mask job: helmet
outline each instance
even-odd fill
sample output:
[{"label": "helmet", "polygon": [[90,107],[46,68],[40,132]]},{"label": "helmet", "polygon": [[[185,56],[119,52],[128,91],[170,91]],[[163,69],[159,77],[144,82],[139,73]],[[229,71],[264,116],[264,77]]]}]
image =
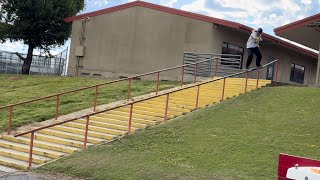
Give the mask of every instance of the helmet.
[{"label": "helmet", "polygon": [[261,35],[263,32],[262,28],[258,28],[257,30]]}]

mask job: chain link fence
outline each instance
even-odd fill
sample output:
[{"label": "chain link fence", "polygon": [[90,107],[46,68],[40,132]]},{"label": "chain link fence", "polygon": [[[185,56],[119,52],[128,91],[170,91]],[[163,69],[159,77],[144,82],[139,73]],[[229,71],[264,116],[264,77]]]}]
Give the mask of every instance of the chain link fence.
[{"label": "chain link fence", "polygon": [[[37,55],[33,55],[33,58],[32,63],[30,69],[30,75],[48,75],[57,76],[66,75],[66,67],[68,52],[68,48],[60,53],[52,57]],[[4,51],[0,51],[0,74],[21,74],[21,72],[23,61],[13,52]],[[26,54],[20,54],[24,58],[28,55]]]}]

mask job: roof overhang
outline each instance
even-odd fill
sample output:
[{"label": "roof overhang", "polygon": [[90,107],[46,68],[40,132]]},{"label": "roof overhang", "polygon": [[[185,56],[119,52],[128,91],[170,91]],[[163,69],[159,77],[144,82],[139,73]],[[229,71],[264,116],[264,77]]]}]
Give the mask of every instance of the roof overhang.
[{"label": "roof overhang", "polygon": [[315,15],[314,15],[304,19],[288,24],[274,29],[276,35],[280,36],[287,39],[298,43],[306,46],[315,50],[319,50],[320,36],[320,13]]}]

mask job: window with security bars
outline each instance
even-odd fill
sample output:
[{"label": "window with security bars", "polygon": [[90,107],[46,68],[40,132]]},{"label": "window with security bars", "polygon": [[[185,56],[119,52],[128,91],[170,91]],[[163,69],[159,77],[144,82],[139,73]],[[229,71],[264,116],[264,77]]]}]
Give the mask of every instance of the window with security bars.
[{"label": "window with security bars", "polygon": [[290,79],[291,82],[294,82],[302,84],[304,83],[304,79],[305,67],[300,65],[295,64],[291,64],[291,68]]},{"label": "window with security bars", "polygon": [[[244,48],[238,46],[225,42],[223,42],[222,50],[222,54],[239,55],[241,55],[241,62],[235,62],[231,60],[221,60],[221,64],[224,65],[229,66],[233,68],[238,68],[236,69],[242,68],[242,64],[244,51]],[[222,58],[234,58],[234,56],[223,55]]]}]

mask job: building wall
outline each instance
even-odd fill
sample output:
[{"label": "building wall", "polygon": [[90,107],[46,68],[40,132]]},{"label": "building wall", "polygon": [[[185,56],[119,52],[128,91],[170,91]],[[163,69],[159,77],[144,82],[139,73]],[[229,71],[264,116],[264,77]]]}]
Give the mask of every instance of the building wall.
[{"label": "building wall", "polygon": [[[78,75],[90,74],[91,75],[100,75],[106,77],[118,78],[122,76],[129,76],[171,67],[181,65],[184,52],[209,53],[222,53],[222,43],[225,42],[245,48],[246,43],[249,33],[244,31],[223,26],[217,26],[211,23],[141,7],[130,8],[94,17],[87,21],[85,27],[85,37],[83,45],[86,47],[84,58],[80,58],[79,62],[80,66]],[[279,60],[280,64],[279,81],[289,83],[291,63],[295,63],[305,66],[305,85],[309,82],[314,83],[315,79],[315,68],[310,66],[317,62],[308,56],[296,52],[280,45],[272,44],[261,46],[263,57],[262,64],[267,63],[267,57],[271,56]],[[75,49],[80,43],[81,25],[82,21],[74,21],[73,25],[68,75],[77,75],[76,68],[78,61],[75,55]],[[178,80],[180,75],[180,70],[161,73],[162,79]],[[266,73],[264,69],[261,73],[262,78],[266,78]],[[245,63],[247,55],[247,51],[245,50],[243,65]],[[309,81],[309,75],[312,68],[311,78]],[[255,60],[251,66],[255,66]]]}]

